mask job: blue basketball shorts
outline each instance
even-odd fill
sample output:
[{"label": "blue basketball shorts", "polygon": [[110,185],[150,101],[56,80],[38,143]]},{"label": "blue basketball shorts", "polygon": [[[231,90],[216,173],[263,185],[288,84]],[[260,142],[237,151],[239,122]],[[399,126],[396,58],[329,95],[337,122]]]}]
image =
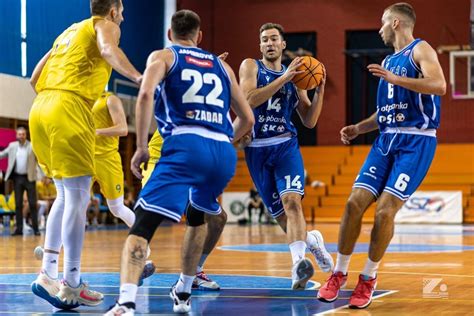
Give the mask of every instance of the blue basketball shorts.
[{"label": "blue basketball shorts", "polygon": [[299,148],[298,142],[296,137],[295,137],[281,144],[261,147],[245,147],[245,155],[248,168],[253,181],[267,208],[273,217],[276,218],[284,213],[283,205],[280,198],[285,194],[291,192],[297,193],[304,196],[304,171],[303,160]]},{"label": "blue basketball shorts", "polygon": [[217,200],[235,173],[237,158],[234,147],[228,142],[218,141],[193,134],[181,134],[167,137],[163,145],[160,159],[156,165],[149,179],[141,191],[135,207],[140,206],[145,210],[158,213],[174,221],[179,222],[186,208],[188,201],[195,209],[214,215],[219,214],[222,210]]},{"label": "blue basketball shorts", "polygon": [[389,193],[405,201],[414,193],[421,183],[426,175],[433,159],[437,144],[436,138],[430,136],[410,134],[394,133],[382,133],[375,141],[354,183],[353,188],[362,188],[370,191],[377,199],[383,191]]}]

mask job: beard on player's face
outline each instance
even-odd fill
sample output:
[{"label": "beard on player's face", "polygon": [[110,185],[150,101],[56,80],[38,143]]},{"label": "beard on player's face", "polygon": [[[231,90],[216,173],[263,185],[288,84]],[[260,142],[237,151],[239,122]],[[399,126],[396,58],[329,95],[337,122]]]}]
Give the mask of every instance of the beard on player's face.
[{"label": "beard on player's face", "polygon": [[279,59],[280,58],[282,54],[280,52],[279,54],[275,53],[270,54],[266,53],[263,54],[263,55],[265,59],[271,62],[273,62]]},{"label": "beard on player's face", "polygon": [[393,30],[389,28],[388,28],[386,32],[384,35],[383,40],[385,45],[388,46],[393,46],[393,44],[395,40],[395,34]]},{"label": "beard on player's face", "polygon": [[275,45],[271,45],[273,46],[266,47],[262,47],[262,54],[265,60],[267,60],[271,62],[273,62],[279,59],[282,55],[283,47],[279,47]]}]

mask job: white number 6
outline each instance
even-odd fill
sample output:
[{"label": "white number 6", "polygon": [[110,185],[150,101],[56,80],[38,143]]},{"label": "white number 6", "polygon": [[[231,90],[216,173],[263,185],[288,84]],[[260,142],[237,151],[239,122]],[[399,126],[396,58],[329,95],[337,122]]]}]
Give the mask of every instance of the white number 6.
[{"label": "white number 6", "polygon": [[394,186],[395,188],[401,192],[404,192],[406,189],[410,180],[410,178],[407,174],[401,173],[398,178]]}]

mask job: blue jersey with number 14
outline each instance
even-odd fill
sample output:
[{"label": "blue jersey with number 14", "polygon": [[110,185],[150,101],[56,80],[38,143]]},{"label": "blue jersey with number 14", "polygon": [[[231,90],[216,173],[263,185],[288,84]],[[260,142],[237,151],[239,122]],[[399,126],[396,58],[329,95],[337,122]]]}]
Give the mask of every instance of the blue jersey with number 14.
[{"label": "blue jersey with number 14", "polygon": [[[431,129],[435,129],[439,127],[440,113],[440,96],[423,94],[389,83],[383,79],[380,79],[378,89],[377,99],[378,119],[379,128],[383,132],[386,128],[409,127],[416,128],[422,130]],[[416,39],[398,53],[387,56],[382,65],[384,68],[397,75],[410,78],[418,78],[423,76],[422,71],[413,59],[413,51],[416,45],[420,43],[421,39]]]},{"label": "blue jersey with number 14", "polygon": [[174,45],[168,48],[174,53],[174,62],[166,77],[156,89],[155,94],[155,115],[161,135],[165,138],[172,134],[173,129],[179,126],[194,126],[203,127],[211,131],[226,135],[230,138],[234,137],[231,119],[229,112],[231,100],[231,81],[223,65],[217,56],[196,47],[191,47]]},{"label": "blue jersey with number 14", "polygon": [[[253,130],[253,135],[254,139],[262,139],[288,134],[292,136],[297,135],[297,131],[291,120],[292,115],[294,110],[298,104],[299,99],[295,85],[291,82],[286,82],[272,97],[262,104],[253,109],[256,121]],[[257,83],[257,88],[261,88],[269,84],[284,74],[286,67],[282,65],[282,70],[278,72],[267,68],[260,60],[256,60],[258,68]]]}]

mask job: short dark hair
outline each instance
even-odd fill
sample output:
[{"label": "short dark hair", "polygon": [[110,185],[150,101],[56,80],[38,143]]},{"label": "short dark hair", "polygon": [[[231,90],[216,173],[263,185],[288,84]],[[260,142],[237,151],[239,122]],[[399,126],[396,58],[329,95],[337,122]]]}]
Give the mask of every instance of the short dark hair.
[{"label": "short dark hair", "polygon": [[117,8],[120,8],[119,7],[122,2],[121,0],[90,0],[90,7],[91,13],[92,15],[103,16],[107,15],[112,7],[113,5]]},{"label": "short dark hair", "polygon": [[400,14],[408,18],[410,23],[414,26],[416,21],[416,14],[414,8],[408,3],[403,2],[399,2],[392,5],[386,8],[384,11],[389,11],[391,12]]},{"label": "short dark hair", "polygon": [[195,32],[199,30],[201,21],[199,15],[194,12],[190,10],[179,10],[173,14],[171,21],[171,29],[174,35],[179,38],[183,39],[187,39],[195,35]]},{"label": "short dark hair", "polygon": [[262,32],[270,29],[274,29],[278,30],[279,33],[282,39],[284,38],[284,30],[282,26],[282,25],[275,23],[265,23],[260,27],[259,34],[261,35]]}]

